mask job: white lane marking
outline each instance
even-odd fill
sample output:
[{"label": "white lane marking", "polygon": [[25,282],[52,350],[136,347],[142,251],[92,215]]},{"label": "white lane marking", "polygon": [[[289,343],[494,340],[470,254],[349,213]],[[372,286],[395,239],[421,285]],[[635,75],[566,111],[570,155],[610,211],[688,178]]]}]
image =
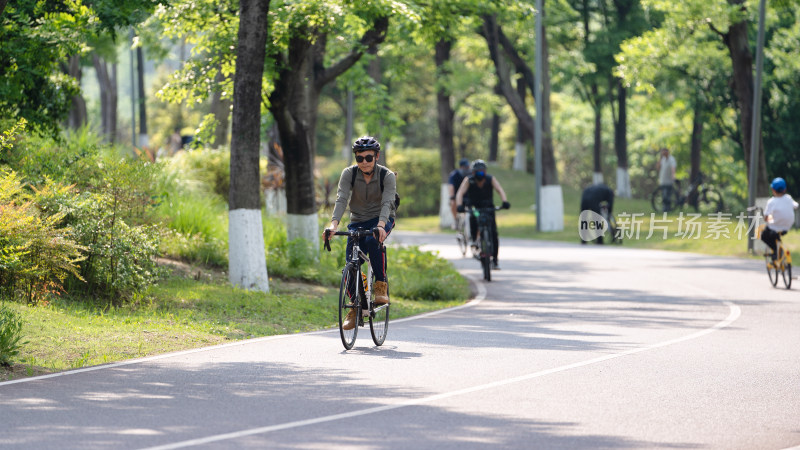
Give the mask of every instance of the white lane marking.
[{"label": "white lane marking", "polygon": [[[248,344],[299,336],[338,332],[338,328],[310,332],[263,337],[199,348],[186,350],[107,364],[82,368],[32,377],[0,382],[0,387],[7,385],[30,382],[51,378],[120,367],[175,357],[213,350],[226,348]],[[392,320],[389,323],[397,323],[420,319],[477,305],[485,298],[487,292],[484,285],[475,281],[474,277],[464,276],[470,279],[477,288],[478,292],[477,297],[465,304],[400,319]]]},{"label": "white lane marking", "polygon": [[[409,406],[422,404],[466,394],[530,380],[552,374],[586,366],[683,342],[701,337],[727,327],[741,316],[741,308],[732,302],[723,301],[729,308],[730,312],[727,318],[709,328],[681,337],[613,354],[602,356],[579,362],[493,382],[420,398],[406,400],[393,404],[315,418],[255,428],[189,440],[158,446],[150,447],[144,450],[162,450],[175,449],[211,443],[254,435],[295,428],[362,416]],[[711,293],[702,289],[691,287],[702,292]]]}]

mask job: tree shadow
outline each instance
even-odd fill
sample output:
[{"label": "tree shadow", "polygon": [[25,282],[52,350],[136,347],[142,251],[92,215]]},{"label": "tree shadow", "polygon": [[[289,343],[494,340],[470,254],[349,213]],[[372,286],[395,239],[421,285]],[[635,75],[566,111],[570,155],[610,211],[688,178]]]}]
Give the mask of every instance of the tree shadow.
[{"label": "tree shadow", "polygon": [[[432,403],[412,404],[436,393],[423,390],[364,381],[349,370],[310,368],[297,365],[260,362],[189,363],[172,360],[169,365],[150,362],[1,387],[0,406],[2,413],[0,445],[18,448],[142,448],[233,433],[229,438],[203,444],[205,448],[424,448],[451,449],[478,448],[629,448],[655,447],[692,448],[696,445],[638,441],[616,436],[580,434],[581,423],[552,421],[499,414],[468,413]],[[390,354],[395,350],[379,348],[357,351],[357,357]],[[385,410],[373,412],[369,409],[387,405]]]}]

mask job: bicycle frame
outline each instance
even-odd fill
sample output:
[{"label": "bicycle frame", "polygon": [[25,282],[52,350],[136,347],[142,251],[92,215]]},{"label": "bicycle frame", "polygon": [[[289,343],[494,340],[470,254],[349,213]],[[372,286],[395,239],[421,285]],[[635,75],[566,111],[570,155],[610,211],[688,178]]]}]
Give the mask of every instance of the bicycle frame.
[{"label": "bicycle frame", "polygon": [[[370,230],[359,228],[359,229],[344,231],[338,231],[331,234],[342,236],[346,236],[353,241],[352,253],[343,270],[347,270],[349,265],[354,266],[357,273],[357,276],[361,278],[364,288],[360,292],[356,292],[357,298],[362,301],[362,318],[358,319],[361,325],[364,316],[374,316],[375,312],[385,309],[388,305],[382,305],[373,309],[372,288],[373,290],[373,271],[370,258],[365,252],[360,249],[360,238],[370,236],[374,236],[377,232],[377,227]],[[362,269],[361,259],[366,263],[366,274]],[[329,241],[325,241],[325,248],[330,252],[330,246]],[[358,280],[354,280],[355,285],[354,290],[359,291],[358,286]]]}]

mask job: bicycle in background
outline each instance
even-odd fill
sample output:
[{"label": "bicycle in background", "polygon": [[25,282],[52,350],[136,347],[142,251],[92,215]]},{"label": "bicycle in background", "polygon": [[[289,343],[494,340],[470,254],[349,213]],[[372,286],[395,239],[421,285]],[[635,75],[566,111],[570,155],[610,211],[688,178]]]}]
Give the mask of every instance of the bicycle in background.
[{"label": "bicycle in background", "polygon": [[468,218],[465,213],[458,213],[456,217],[456,239],[463,257],[466,256],[467,251],[469,247],[469,223]]},{"label": "bicycle in background", "polygon": [[676,210],[680,210],[686,205],[692,207],[696,213],[706,214],[713,213],[718,213],[724,211],[724,202],[720,193],[712,186],[706,183],[704,174],[700,173],[689,185],[686,191],[681,192],[681,187],[680,180],[675,180],[675,185],[669,198],[671,207],[665,210],[664,205],[664,200],[661,186],[657,187],[651,195],[651,205],[656,213],[669,212]]},{"label": "bicycle in background", "polygon": [[[791,288],[792,280],[792,266],[791,253],[783,244],[781,237],[787,233],[786,230],[778,233],[776,243],[777,255],[775,259],[772,258],[772,251],[768,246],[763,255],[765,259],[767,272],[771,283],[773,287],[777,287],[780,273],[784,285],[787,290]],[[746,210],[757,212],[757,217],[759,221],[763,220],[763,210],[759,207],[751,207]],[[761,235],[766,227],[767,223],[761,223],[756,229],[756,238],[760,239]]]},{"label": "bicycle in background", "polygon": [[[378,306],[373,303],[373,287],[375,279],[368,255],[360,249],[359,242],[362,237],[377,236],[378,232],[377,228],[369,229],[358,228],[353,230],[331,232],[327,230],[324,246],[327,251],[331,251],[329,238],[331,234],[345,236],[353,240],[352,252],[342,271],[339,295],[339,329],[342,342],[346,350],[352,349],[356,339],[359,328],[365,325],[363,318],[367,317],[373,341],[377,347],[384,343],[388,329],[390,303]],[[349,330],[345,330],[343,326],[346,316],[352,310],[356,310],[357,325]],[[366,263],[366,273],[361,269],[364,262]],[[385,253],[386,247],[381,243],[381,251]]]}]

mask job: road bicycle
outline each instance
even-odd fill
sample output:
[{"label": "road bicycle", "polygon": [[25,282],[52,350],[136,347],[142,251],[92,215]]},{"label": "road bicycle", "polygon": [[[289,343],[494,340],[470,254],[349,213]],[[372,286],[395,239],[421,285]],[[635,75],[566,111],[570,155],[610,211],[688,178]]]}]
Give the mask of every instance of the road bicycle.
[{"label": "road bicycle", "polygon": [[722,212],[724,209],[724,202],[722,196],[716,189],[705,182],[705,176],[701,173],[690,183],[686,191],[681,192],[681,185],[680,180],[675,180],[675,184],[668,198],[670,205],[669,209],[664,207],[664,187],[657,187],[651,195],[651,204],[655,212],[659,213],[682,209],[686,205],[690,206],[697,213],[705,214]]},{"label": "road bicycle", "polygon": [[[347,231],[339,231],[333,232],[326,230],[324,247],[327,251],[331,251],[330,240],[331,235],[348,236],[348,240],[353,240],[352,252],[342,271],[338,302],[339,306],[339,329],[342,342],[346,350],[352,349],[356,339],[359,328],[365,326],[364,317],[368,319],[372,339],[376,346],[381,346],[384,342],[388,331],[390,304],[375,305],[373,288],[375,279],[369,257],[360,247],[359,242],[361,238],[371,236],[378,237],[378,228],[368,229],[358,228]],[[349,330],[344,330],[343,325],[346,317],[351,310],[356,310],[357,325]],[[386,247],[380,243],[380,248],[385,257]],[[366,273],[361,268],[365,261]]]},{"label": "road bicycle", "polygon": [[[786,231],[778,232],[776,240],[777,255],[775,259],[772,258],[772,250],[768,246],[763,256],[765,257],[766,268],[770,282],[774,288],[778,286],[779,274],[783,281],[784,285],[787,290],[791,288],[792,280],[792,266],[791,253],[783,244],[781,237],[787,233]],[[755,237],[759,240],[767,225],[763,223],[758,226]],[[747,211],[756,211],[759,219],[763,218],[763,211],[758,207],[750,207]]]},{"label": "road bicycle", "polygon": [[473,257],[480,261],[483,272],[483,277],[487,282],[491,282],[491,261],[494,254],[494,249],[492,237],[492,214],[496,211],[503,208],[499,207],[491,207],[479,208],[467,206],[468,213],[476,218],[477,226],[476,240],[472,245]]},{"label": "road bicycle", "polygon": [[456,217],[456,239],[458,243],[462,256],[466,256],[467,251],[469,247],[469,228],[469,222],[465,213],[458,213]]}]

